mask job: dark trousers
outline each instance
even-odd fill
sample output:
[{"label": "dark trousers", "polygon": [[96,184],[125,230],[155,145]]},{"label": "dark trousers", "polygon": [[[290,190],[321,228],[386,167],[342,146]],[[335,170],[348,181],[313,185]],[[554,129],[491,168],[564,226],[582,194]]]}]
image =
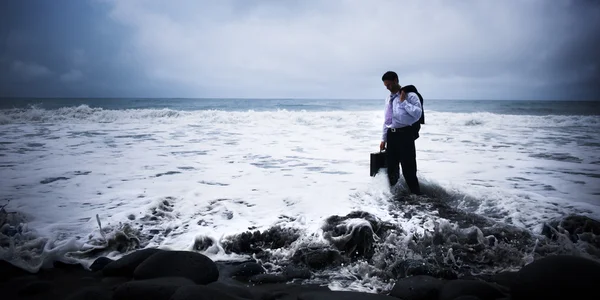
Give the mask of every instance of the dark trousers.
[{"label": "dark trousers", "polygon": [[399,179],[399,165],[401,165],[402,170],[402,174],[412,194],[421,194],[419,183],[416,175],[417,171],[415,140],[415,135],[412,128],[408,127],[409,128],[396,129],[395,133],[388,129],[387,136],[387,144],[386,155],[388,179],[391,186],[395,185]]}]

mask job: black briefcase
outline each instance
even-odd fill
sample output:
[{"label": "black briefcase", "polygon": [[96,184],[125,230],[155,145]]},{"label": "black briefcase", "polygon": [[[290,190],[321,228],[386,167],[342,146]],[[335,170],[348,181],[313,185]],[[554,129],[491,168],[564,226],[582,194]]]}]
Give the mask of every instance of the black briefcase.
[{"label": "black briefcase", "polygon": [[370,153],[370,176],[373,177],[378,173],[379,169],[388,167],[387,166],[386,161],[386,153],[384,152],[378,152],[374,153]]}]

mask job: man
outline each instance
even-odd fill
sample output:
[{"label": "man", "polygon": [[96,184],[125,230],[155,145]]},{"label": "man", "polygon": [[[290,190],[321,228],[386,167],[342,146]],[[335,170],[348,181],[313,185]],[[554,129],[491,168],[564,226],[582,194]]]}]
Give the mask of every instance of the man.
[{"label": "man", "polygon": [[402,174],[409,188],[411,193],[419,195],[421,194],[419,183],[416,175],[417,171],[415,141],[415,135],[414,128],[410,126],[420,120],[422,112],[421,104],[417,95],[413,91],[407,94],[403,91],[399,91],[398,78],[396,72],[388,71],[382,77],[382,81],[391,94],[386,99],[385,117],[383,127],[382,140],[380,144],[380,151],[386,150],[386,157],[388,178],[391,188],[395,186],[399,178],[399,163],[402,168]]}]

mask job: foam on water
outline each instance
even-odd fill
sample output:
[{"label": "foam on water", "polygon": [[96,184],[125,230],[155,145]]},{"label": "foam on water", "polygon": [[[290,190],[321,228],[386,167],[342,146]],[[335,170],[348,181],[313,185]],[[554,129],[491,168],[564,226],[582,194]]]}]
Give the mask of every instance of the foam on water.
[{"label": "foam on water", "polygon": [[[63,259],[66,252],[82,249],[89,251],[109,245],[111,240],[125,239],[132,248],[139,244],[177,249],[193,249],[200,238],[214,241],[203,252],[215,259],[242,259],[225,253],[218,242],[229,235],[255,229],[264,230],[276,224],[301,230],[305,239],[324,242],[320,229],[325,218],[358,210],[369,212],[383,220],[400,224],[406,232],[421,235],[441,222],[437,215],[424,212],[407,217],[390,210],[390,195],[383,172],[373,178],[368,177],[369,153],[376,151],[381,132],[381,111],[316,112],[296,111],[230,112],[214,110],[193,111],[157,110],[107,110],[83,106],[50,110],[37,108],[0,110],[0,187],[2,200],[10,200],[6,211],[16,211],[23,218],[17,231],[0,251],[1,257],[34,271],[55,259]],[[600,214],[600,143],[600,116],[525,116],[484,113],[447,113],[428,111],[427,120],[416,143],[420,179],[428,196],[444,193],[450,195],[457,207],[509,224],[539,232],[543,221],[573,213],[599,218]],[[97,253],[111,257],[121,256],[123,249],[108,248]],[[351,228],[365,220],[347,220],[345,224]],[[290,256],[289,249],[282,249],[281,256]],[[102,224],[100,232],[96,214]],[[407,244],[411,236],[403,236]]]}]

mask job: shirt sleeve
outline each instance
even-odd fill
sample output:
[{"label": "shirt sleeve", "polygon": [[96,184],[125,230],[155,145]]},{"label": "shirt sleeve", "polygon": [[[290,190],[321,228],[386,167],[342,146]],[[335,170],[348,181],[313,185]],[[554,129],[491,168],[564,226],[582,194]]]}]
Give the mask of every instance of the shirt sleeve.
[{"label": "shirt sleeve", "polygon": [[406,95],[406,99],[400,103],[398,104],[400,108],[407,112],[407,114],[411,117],[410,124],[413,124],[418,121],[421,117],[422,113],[422,109],[420,101],[418,97],[415,93],[411,92]]},{"label": "shirt sleeve", "polygon": [[387,127],[385,123],[385,117],[388,105],[389,98],[390,97],[386,98],[384,109],[383,118],[384,119],[382,127],[382,134],[381,141],[383,142],[387,142]]}]

